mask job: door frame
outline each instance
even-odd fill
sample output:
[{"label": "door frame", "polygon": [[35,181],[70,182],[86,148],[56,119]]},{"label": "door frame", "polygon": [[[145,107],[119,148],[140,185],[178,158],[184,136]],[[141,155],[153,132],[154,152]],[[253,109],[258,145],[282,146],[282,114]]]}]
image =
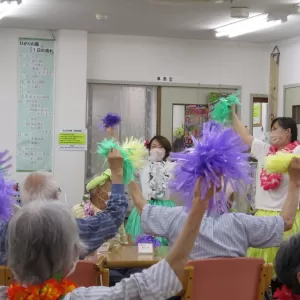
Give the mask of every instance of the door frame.
[{"label": "door frame", "polygon": [[253,102],[254,104],[253,99],[257,97],[268,98],[268,95],[266,94],[250,94],[249,109],[249,118],[250,116],[248,131],[249,129],[250,134],[253,135]]},{"label": "door frame", "polygon": [[283,116],[285,116],[285,112],[286,96],[286,90],[290,88],[296,88],[300,87],[300,83],[296,83],[298,84],[283,85]]}]

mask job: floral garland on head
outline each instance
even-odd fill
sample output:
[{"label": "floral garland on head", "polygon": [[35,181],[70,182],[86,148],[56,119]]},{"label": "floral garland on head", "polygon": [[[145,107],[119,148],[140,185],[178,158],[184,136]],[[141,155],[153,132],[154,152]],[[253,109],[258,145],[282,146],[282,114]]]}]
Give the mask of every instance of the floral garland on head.
[{"label": "floral garland on head", "polygon": [[300,295],[294,295],[291,289],[290,289],[285,285],[283,285],[281,289],[277,289],[273,296],[275,300],[300,300]]},{"label": "floral garland on head", "polygon": [[8,291],[8,299],[11,300],[58,300],[63,299],[64,296],[76,289],[76,285],[72,282],[66,279],[59,279],[51,278],[41,284],[37,285],[29,285],[25,287],[18,283],[13,283],[9,286]]}]

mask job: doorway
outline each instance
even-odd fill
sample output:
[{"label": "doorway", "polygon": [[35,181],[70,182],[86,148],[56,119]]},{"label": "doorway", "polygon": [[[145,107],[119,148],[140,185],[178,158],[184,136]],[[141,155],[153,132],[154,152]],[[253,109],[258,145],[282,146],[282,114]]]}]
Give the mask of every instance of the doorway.
[{"label": "doorway", "polygon": [[251,95],[251,100],[252,108],[251,106],[252,114],[252,118],[251,122],[252,128],[252,133],[253,137],[268,143],[269,130],[268,125],[268,96],[266,95]]},{"label": "doorway", "polygon": [[298,138],[299,140],[300,122],[300,85],[298,84],[299,85],[285,86],[284,89],[284,116],[293,118],[297,124],[298,132]]}]

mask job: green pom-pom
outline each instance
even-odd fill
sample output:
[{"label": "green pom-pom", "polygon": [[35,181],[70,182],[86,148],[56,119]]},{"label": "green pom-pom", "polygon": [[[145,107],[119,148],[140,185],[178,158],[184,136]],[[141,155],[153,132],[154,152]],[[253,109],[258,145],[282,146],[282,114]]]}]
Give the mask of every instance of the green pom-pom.
[{"label": "green pom-pom", "polygon": [[127,156],[126,152],[122,148],[117,142],[117,141],[113,139],[107,140],[109,139],[105,139],[105,140],[98,144],[98,148],[97,153],[102,157],[107,159],[109,152],[114,148],[116,148],[120,153],[123,158],[124,161],[123,166],[123,180],[124,184],[128,184],[135,179],[134,178],[135,169],[131,161]]},{"label": "green pom-pom", "polygon": [[210,117],[214,120],[220,123],[227,123],[231,122],[231,106],[236,104],[240,104],[239,97],[238,99],[239,92],[235,92],[237,93],[232,94],[225,98],[220,98],[216,104],[212,106],[211,112],[210,113]]}]

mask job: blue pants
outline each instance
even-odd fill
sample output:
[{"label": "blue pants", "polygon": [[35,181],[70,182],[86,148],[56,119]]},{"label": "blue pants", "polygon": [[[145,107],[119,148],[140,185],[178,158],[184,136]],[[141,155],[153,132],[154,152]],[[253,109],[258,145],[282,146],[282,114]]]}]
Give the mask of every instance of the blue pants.
[{"label": "blue pants", "polygon": [[110,287],[114,286],[115,284],[119,282],[124,278],[129,278],[131,274],[142,272],[143,270],[144,269],[136,268],[126,268],[124,269],[111,269],[109,270],[110,278]]}]

